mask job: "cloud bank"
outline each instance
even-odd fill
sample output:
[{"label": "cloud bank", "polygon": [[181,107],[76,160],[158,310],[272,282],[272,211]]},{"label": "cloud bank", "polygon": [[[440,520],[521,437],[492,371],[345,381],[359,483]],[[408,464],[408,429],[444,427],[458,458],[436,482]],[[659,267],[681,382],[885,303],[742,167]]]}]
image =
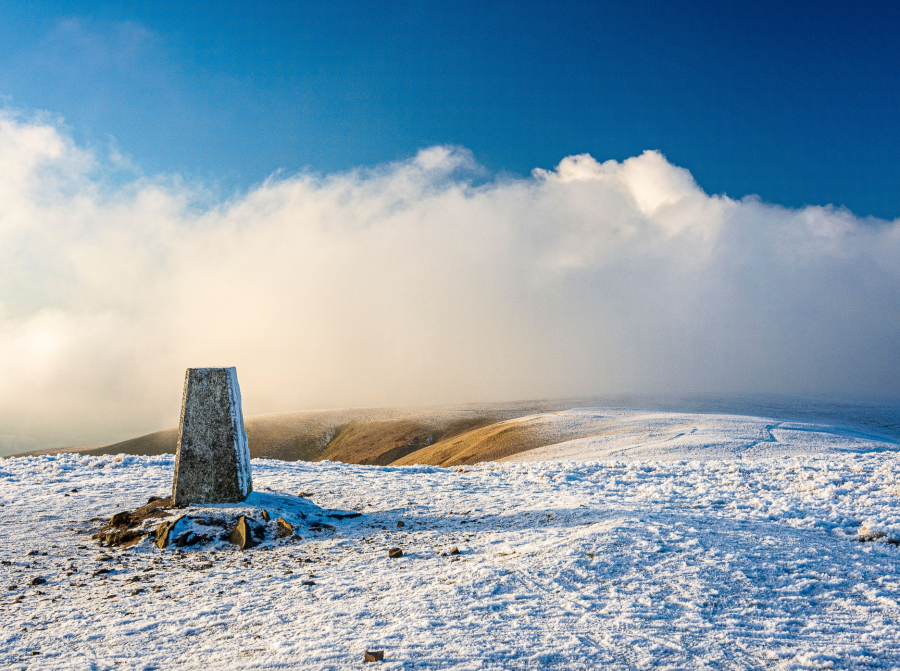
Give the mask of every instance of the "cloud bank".
[{"label": "cloud bank", "polygon": [[826,207],[795,209],[704,193],[689,173],[653,150],[622,162],[599,162],[589,155],[567,156],[553,170],[536,169],[529,178],[485,176],[468,151],[453,147],[428,147],[409,160],[338,174],[273,177],[249,192],[218,203],[201,188],[170,179],[124,178],[90,151],[77,146],[57,124],[2,112],[0,123],[0,428],[8,447],[105,442],[176,424],[184,371],[189,366],[236,365],[248,413],[342,406],[447,403],[626,392],[808,392],[900,394],[900,222],[858,218],[848,211]]}]

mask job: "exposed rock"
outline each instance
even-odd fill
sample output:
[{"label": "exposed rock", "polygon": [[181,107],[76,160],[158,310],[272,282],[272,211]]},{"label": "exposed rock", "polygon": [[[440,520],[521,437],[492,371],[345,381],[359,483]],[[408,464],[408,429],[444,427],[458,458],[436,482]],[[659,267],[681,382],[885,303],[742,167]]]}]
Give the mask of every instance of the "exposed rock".
[{"label": "exposed rock", "polygon": [[35,586],[43,584],[47,582],[48,581],[44,578],[39,576],[32,579],[29,584],[32,586]]},{"label": "exposed rock", "polygon": [[157,496],[151,496],[148,502],[130,514],[133,522],[139,524],[145,520],[154,517],[159,517],[166,514],[165,509],[172,505],[172,496],[161,497]]},{"label": "exposed rock", "polygon": [[245,516],[241,516],[236,525],[229,534],[227,539],[233,544],[238,545],[241,550],[247,549],[256,545],[256,541],[253,538],[253,531]]},{"label": "exposed rock", "polygon": [[292,536],[294,533],[294,526],[282,518],[280,516],[276,521],[279,536]]},{"label": "exposed rock", "polygon": [[101,540],[106,542],[107,546],[118,546],[124,549],[132,546],[136,544],[148,534],[143,531],[131,529],[126,529],[121,531],[111,532],[101,536]]},{"label": "exposed rock", "polygon": [[455,547],[451,549],[448,554],[451,555],[459,555],[460,553],[459,549],[456,547]]},{"label": "exposed rock", "polygon": [[384,650],[377,650],[373,651],[365,651],[364,656],[364,663],[371,662],[378,662],[384,660]]},{"label": "exposed rock", "polygon": [[388,558],[399,558],[403,556],[403,551],[399,548],[391,548],[388,552]]},{"label": "exposed rock", "polygon": [[132,514],[128,511],[123,511],[117,513],[112,516],[107,526],[111,527],[130,526],[132,521]]},{"label": "exposed rock", "polygon": [[97,533],[91,536],[110,546],[119,546],[125,548],[136,545],[148,532],[136,529],[147,519],[159,518],[168,515],[167,509],[172,499],[166,498],[152,497],[149,503],[133,512],[121,511],[113,515],[105,526]]},{"label": "exposed rock", "polygon": [[199,544],[201,537],[190,531],[186,531],[178,536],[175,542],[177,548]]},{"label": "exposed rock", "polygon": [[314,581],[308,580],[306,581],[302,581],[301,584],[303,586],[315,586],[316,583]]},{"label": "exposed rock", "polygon": [[405,527],[405,523],[402,521],[398,521],[397,524],[397,528],[403,528]]},{"label": "exposed rock", "polygon": [[235,368],[193,368],[186,371],[179,436],[177,448],[172,500],[173,504],[243,502],[252,490],[249,449],[243,420],[240,391]]},{"label": "exposed rock", "polygon": [[261,515],[263,519],[267,522],[271,521],[270,520],[270,517],[268,513],[265,509],[261,509]]},{"label": "exposed rock", "polygon": [[175,519],[168,522],[161,523],[157,528],[155,534],[157,546],[161,549],[163,549],[168,545],[170,532],[174,527],[184,516],[180,516]]}]

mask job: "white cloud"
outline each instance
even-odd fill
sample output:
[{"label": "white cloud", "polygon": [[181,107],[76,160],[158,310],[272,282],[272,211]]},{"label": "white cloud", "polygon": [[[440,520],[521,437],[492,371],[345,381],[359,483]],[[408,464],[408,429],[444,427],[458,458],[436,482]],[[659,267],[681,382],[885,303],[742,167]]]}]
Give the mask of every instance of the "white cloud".
[{"label": "white cloud", "polygon": [[208,195],[173,179],[106,182],[96,160],[51,123],[0,114],[0,418],[0,433],[37,436],[45,442],[105,441],[176,423],[183,373],[187,366],[237,365],[248,413],[327,406],[452,402],[632,391],[809,391],[899,393],[900,385],[900,222],[861,220],[841,209],[814,207],[799,210],[705,194],[687,172],[653,151],[620,163],[575,155],[523,179],[504,178],[473,187],[464,176],[480,169],[468,151],[450,147],[429,147],[408,161],[342,174],[270,179],[251,192],[209,207]]}]

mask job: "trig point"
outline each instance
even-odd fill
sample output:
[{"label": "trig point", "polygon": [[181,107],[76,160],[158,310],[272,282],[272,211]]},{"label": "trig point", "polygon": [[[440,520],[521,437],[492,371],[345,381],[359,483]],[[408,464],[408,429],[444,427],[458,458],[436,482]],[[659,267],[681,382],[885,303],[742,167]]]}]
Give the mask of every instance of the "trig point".
[{"label": "trig point", "polygon": [[252,490],[249,448],[243,421],[240,392],[235,367],[227,368],[189,368],[186,373],[173,483],[172,504],[243,502]]}]

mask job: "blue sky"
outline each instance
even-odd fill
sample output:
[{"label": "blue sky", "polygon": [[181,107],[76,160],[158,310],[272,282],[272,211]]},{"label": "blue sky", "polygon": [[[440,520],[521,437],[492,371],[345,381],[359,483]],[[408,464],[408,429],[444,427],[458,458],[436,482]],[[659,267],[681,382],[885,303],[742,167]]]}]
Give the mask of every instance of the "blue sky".
[{"label": "blue sky", "polygon": [[8,107],[29,111],[41,109],[63,117],[75,141],[103,150],[114,145],[147,174],[175,173],[227,193],[248,189],[276,170],[329,172],[407,158],[422,147],[447,143],[467,147],[489,171],[527,174],[535,167],[551,168],[565,155],[587,152],[600,160],[628,158],[648,149],[659,149],[671,163],[689,169],[705,191],[738,197],[757,193],[763,200],[792,207],[815,204],[846,206],[859,216],[900,217],[900,5],[895,3],[805,2],[708,3],[679,2],[307,3],[164,3],[34,2],[4,3],[0,25],[0,92]]}]

